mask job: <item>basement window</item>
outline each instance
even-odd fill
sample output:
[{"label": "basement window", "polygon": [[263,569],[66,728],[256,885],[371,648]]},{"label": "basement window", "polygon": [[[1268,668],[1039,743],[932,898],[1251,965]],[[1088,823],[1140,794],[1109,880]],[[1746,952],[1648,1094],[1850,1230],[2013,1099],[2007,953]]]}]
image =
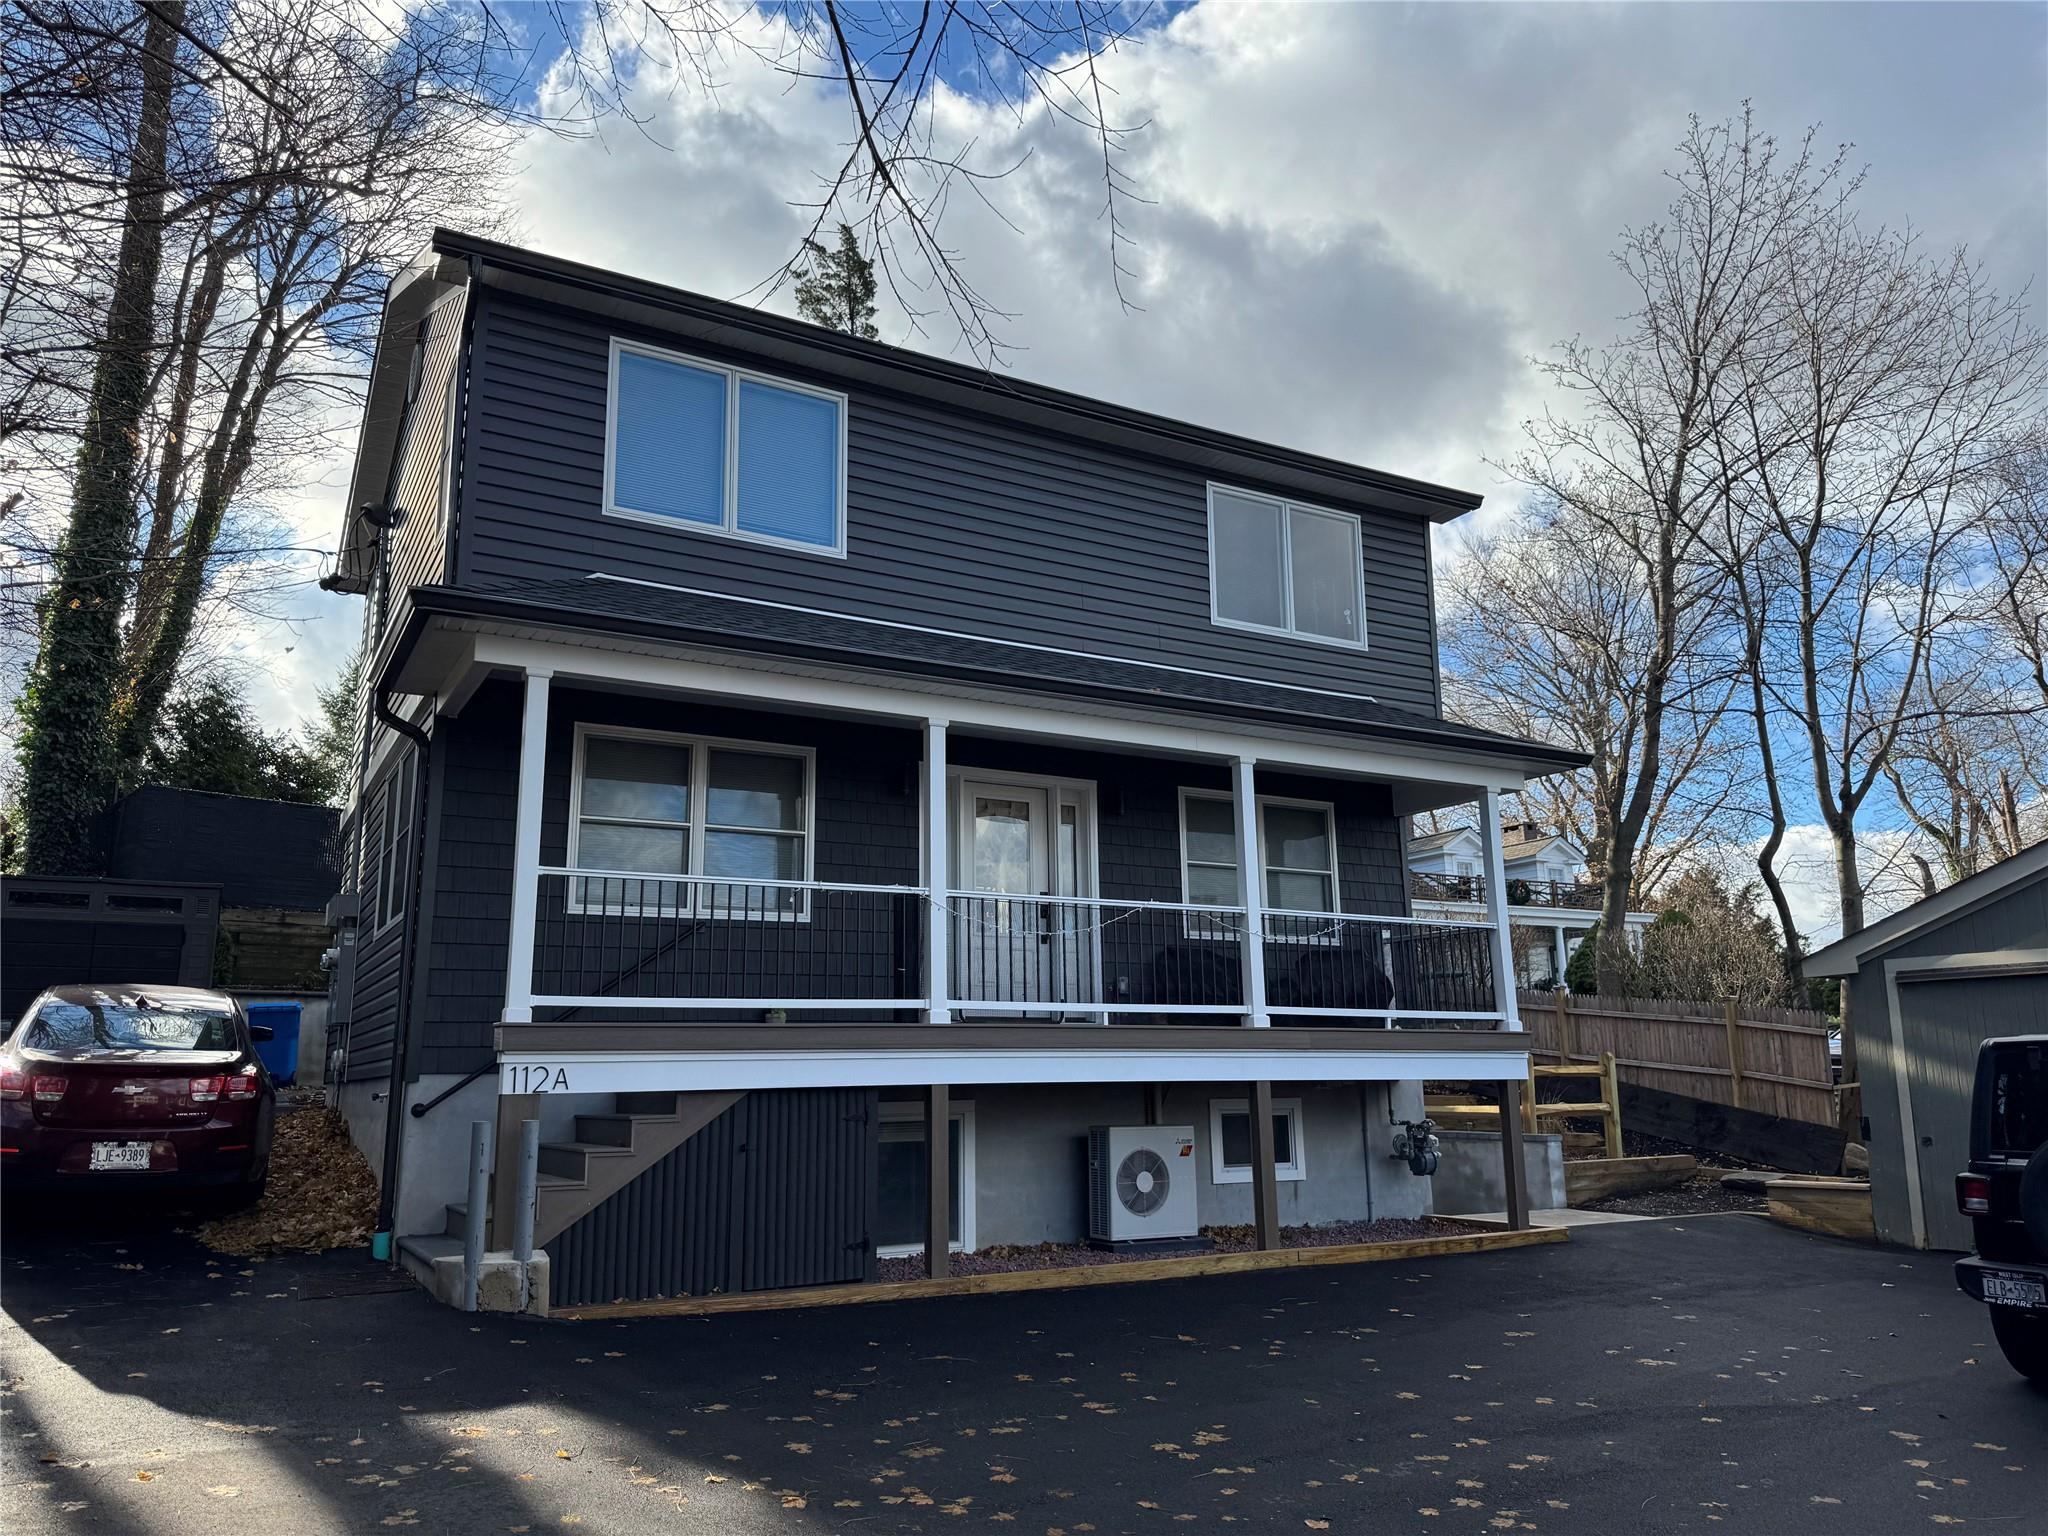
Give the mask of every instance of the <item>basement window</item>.
[{"label": "basement window", "polygon": [[[1210,1148],[1213,1183],[1249,1183],[1252,1179],[1251,1117],[1246,1099],[1210,1101]],[[1299,1181],[1306,1178],[1302,1128],[1302,1105],[1299,1099],[1276,1099],[1272,1108],[1277,1181]]]},{"label": "basement window", "polygon": [[[877,1253],[884,1257],[915,1256],[924,1253],[926,1226],[926,1139],[923,1106],[913,1103],[886,1103],[880,1106]],[[950,1107],[949,1146],[949,1181],[950,1191],[949,1250],[959,1252],[974,1248],[974,1145],[972,1104],[955,1102]]]}]

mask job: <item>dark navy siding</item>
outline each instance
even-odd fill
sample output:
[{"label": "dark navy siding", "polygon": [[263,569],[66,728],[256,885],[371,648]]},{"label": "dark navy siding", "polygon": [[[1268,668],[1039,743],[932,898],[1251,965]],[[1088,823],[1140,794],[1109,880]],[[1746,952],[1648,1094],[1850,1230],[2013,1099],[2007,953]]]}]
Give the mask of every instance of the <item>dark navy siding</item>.
[{"label": "dark navy siding", "polygon": [[[1350,693],[1437,713],[1427,522],[1358,504],[1364,532],[1369,651],[1214,627],[1209,618],[1205,479],[1198,471],[869,391],[852,394],[849,411],[849,559],[833,559],[601,515],[609,328],[596,319],[489,292],[478,313],[458,583],[490,585],[602,572],[879,619]],[[659,333],[619,332],[659,344]]]},{"label": "dark navy siding", "polygon": [[363,869],[358,889],[364,892],[364,922],[360,930],[354,967],[354,993],[350,1018],[345,1077],[349,1082],[389,1077],[396,1040],[406,931],[412,905],[409,901],[407,920],[381,926],[381,914],[373,914],[377,868],[376,851],[384,834],[384,786],[391,772],[412,772],[412,754],[400,753],[364,796],[365,831],[362,846]]},{"label": "dark navy siding", "polygon": [[822,1089],[753,1092],[549,1243],[551,1305],[562,1306],[627,1299],[778,1289],[872,1279],[877,1160],[876,1092],[872,1089]]}]

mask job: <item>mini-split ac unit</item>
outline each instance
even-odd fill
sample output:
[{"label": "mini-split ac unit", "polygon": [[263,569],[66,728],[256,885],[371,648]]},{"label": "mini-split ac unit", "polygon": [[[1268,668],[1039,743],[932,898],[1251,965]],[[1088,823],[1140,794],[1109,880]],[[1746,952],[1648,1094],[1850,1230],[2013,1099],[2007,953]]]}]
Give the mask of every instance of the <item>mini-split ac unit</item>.
[{"label": "mini-split ac unit", "polygon": [[1092,1242],[1126,1242],[1195,1237],[1197,1229],[1193,1128],[1188,1126],[1091,1127],[1089,1143],[1089,1229]]}]

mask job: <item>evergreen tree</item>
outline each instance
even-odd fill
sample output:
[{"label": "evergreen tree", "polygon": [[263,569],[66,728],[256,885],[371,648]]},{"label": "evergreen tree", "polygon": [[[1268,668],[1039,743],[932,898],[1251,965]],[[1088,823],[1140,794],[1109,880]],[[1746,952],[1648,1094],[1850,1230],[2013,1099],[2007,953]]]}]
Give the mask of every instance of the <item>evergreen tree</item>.
[{"label": "evergreen tree", "polygon": [[801,316],[810,322],[870,340],[877,338],[874,300],[877,288],[871,260],[862,253],[852,227],[842,221],[839,225],[837,249],[829,251],[812,238],[804,241],[809,263],[796,271],[795,295]]},{"label": "evergreen tree", "polygon": [[332,684],[317,691],[320,714],[306,729],[305,750],[319,765],[330,788],[326,797],[338,804],[345,798],[344,789],[349,784],[360,747],[359,724],[363,663],[361,649],[352,654]]},{"label": "evergreen tree", "polygon": [[144,782],[205,792],[318,804],[330,801],[338,782],[316,748],[296,742],[283,733],[268,734],[256,723],[237,687],[223,679],[209,678],[189,688],[168,705],[158,732],[145,753]]}]

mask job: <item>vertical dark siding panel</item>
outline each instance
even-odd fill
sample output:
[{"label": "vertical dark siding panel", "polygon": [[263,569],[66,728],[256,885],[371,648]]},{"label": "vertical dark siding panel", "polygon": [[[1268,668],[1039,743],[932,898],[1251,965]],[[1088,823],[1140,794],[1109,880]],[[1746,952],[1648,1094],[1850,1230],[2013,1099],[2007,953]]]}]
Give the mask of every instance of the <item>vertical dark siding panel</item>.
[{"label": "vertical dark siding panel", "polygon": [[[834,559],[671,530],[601,514],[609,329],[599,320],[494,292],[479,297],[472,390],[473,477],[464,485],[461,583],[484,586],[599,571],[868,617],[1314,687],[1370,692],[1384,701],[1435,714],[1437,691],[1427,520],[1357,503],[1363,538],[1369,648],[1364,651],[1217,627],[1210,621],[1206,477],[1189,468],[866,390],[851,393],[848,418],[848,558]],[[686,349],[722,361],[749,361],[694,342]]]},{"label": "vertical dark siding panel", "polygon": [[754,1092],[549,1243],[552,1303],[564,1306],[621,1299],[821,1285],[871,1278],[877,1135],[876,1095],[873,1089],[815,1089]]}]

